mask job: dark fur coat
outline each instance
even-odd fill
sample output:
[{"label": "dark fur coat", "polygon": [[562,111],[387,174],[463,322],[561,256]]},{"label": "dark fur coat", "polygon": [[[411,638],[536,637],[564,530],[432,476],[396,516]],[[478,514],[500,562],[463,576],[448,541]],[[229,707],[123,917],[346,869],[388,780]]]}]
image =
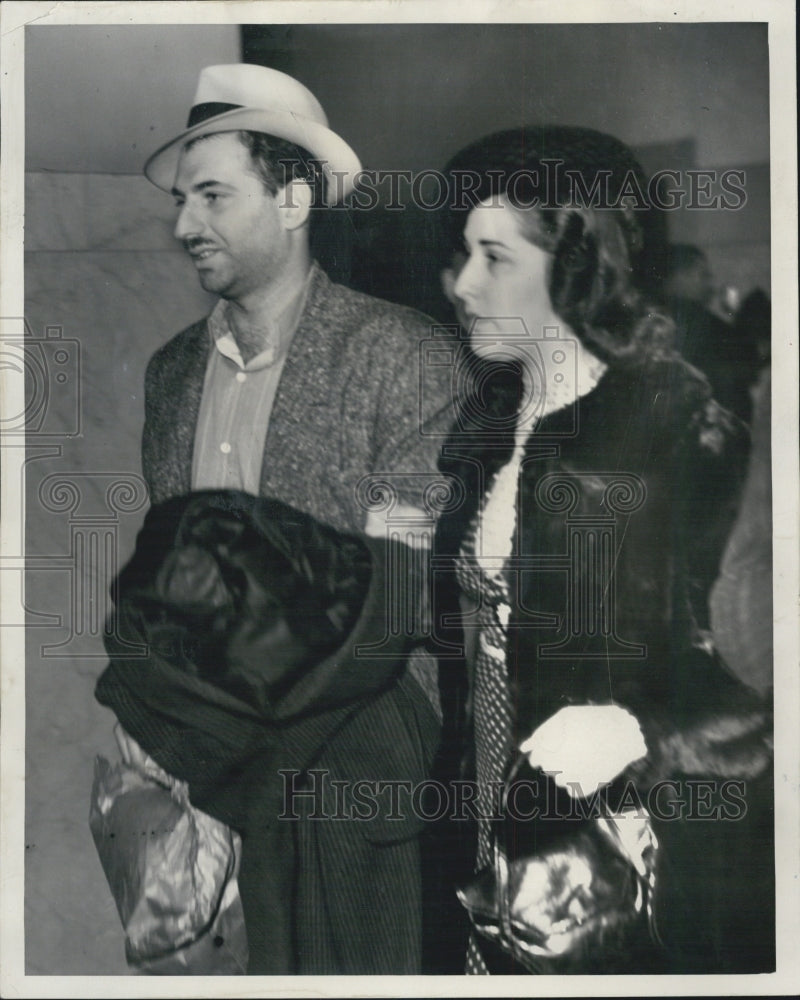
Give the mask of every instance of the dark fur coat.
[{"label": "dark fur coat", "polygon": [[[563,705],[612,702],[633,711],[642,729],[649,753],[629,771],[643,802],[664,781],[680,806],[674,819],[653,816],[660,850],[656,915],[664,946],[659,952],[662,972],[761,971],[774,967],[770,707],[734,678],[714,650],[708,623],[708,597],[736,511],[748,450],[747,428],[712,400],[707,382],[697,371],[676,358],[608,370],[591,393],[540,421],[527,443],[517,491],[517,530],[508,573],[512,607],[506,650],[516,746]],[[514,381],[506,379],[483,385],[480,404],[471,405],[443,451],[442,469],[453,477],[462,502],[440,520],[436,548],[438,641],[446,731],[441,760],[442,773],[470,777],[471,728],[467,671],[453,651],[464,637],[454,622],[460,600],[451,565],[488,487],[513,450],[512,427],[518,396]],[[729,781],[739,781],[746,807],[736,821],[727,821],[720,800]],[[706,782],[708,807],[698,811],[695,781]],[[632,971],[657,971],[649,957],[646,966]],[[518,971],[501,961],[496,971]]]}]

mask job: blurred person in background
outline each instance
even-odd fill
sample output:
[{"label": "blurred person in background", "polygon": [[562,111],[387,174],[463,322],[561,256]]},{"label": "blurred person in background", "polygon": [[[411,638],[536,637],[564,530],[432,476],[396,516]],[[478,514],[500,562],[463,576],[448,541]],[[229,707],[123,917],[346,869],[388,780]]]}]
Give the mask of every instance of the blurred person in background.
[{"label": "blurred person in background", "polygon": [[675,346],[688,362],[701,370],[709,379],[715,398],[743,420],[749,422],[751,411],[750,389],[757,375],[758,358],[750,335],[742,336],[739,330],[712,308],[716,293],[713,274],[706,253],[698,247],[690,244],[672,244],[667,247],[664,261],[662,295],[663,303],[675,322]]},{"label": "blurred person in background", "polygon": [[748,341],[754,345],[759,368],[768,365],[771,357],[771,299],[762,288],[757,287],[745,295],[734,315],[733,322],[739,341]]}]

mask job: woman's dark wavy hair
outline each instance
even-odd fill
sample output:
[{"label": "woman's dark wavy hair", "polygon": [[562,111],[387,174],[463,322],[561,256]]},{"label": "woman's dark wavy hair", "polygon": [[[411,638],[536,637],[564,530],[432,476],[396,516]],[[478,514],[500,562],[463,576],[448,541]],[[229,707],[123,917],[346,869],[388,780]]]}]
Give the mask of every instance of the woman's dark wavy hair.
[{"label": "woman's dark wavy hair", "polygon": [[[457,153],[445,167],[450,196],[445,221],[445,238],[449,254],[464,246],[462,236],[468,213],[478,202],[501,197],[517,209],[524,238],[552,254],[548,290],[554,310],[593,353],[609,364],[617,365],[671,352],[672,322],[648,304],[653,300],[664,237],[663,222],[654,209],[623,204],[622,194],[647,191],[647,179],[631,151],[620,140],[588,128],[546,125],[507,130],[484,137]],[[599,202],[584,195],[597,185]],[[582,186],[576,189],[575,175],[579,175]]]}]

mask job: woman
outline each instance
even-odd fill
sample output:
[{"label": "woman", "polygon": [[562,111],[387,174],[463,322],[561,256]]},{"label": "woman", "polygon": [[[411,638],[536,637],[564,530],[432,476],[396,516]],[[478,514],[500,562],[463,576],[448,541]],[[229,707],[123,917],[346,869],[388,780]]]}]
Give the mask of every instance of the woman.
[{"label": "woman", "polygon": [[[754,971],[772,966],[770,892],[756,902],[754,865],[765,859],[761,886],[769,886],[768,708],[735,681],[709,642],[707,598],[733,516],[747,451],[746,429],[713,401],[705,378],[670,350],[670,323],[646,305],[654,224],[638,196],[647,190],[639,166],[623,143],[588,129],[540,127],[496,133],[466,148],[449,163],[451,252],[464,254],[452,291],[470,334],[464,376],[474,386],[441,460],[460,498],[438,524],[438,560],[452,571],[439,576],[439,622],[460,611],[469,682],[464,693],[453,658],[442,656],[441,675],[450,736],[441,760],[454,760],[459,739],[465,750],[460,775],[476,779],[477,843],[473,878],[458,893],[472,921],[467,972]],[[606,821],[594,822],[597,790],[606,790]],[[515,796],[523,776],[533,802]],[[743,857],[749,866],[737,880],[730,875]],[[443,630],[438,638],[453,645],[459,634]],[[739,791],[745,806],[724,804]]]}]

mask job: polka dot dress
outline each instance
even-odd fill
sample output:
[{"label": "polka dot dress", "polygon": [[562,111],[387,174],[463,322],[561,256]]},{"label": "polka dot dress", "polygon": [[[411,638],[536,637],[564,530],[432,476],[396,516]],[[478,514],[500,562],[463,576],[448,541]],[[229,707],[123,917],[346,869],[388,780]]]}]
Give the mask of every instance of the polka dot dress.
[{"label": "polka dot dress", "polygon": [[[478,629],[473,678],[473,718],[476,758],[477,802],[479,808],[478,841],[475,872],[485,868],[492,860],[489,817],[495,812],[505,769],[511,751],[512,713],[506,658],[507,629],[511,612],[509,589],[505,569],[514,547],[519,474],[532,425],[530,421],[517,427],[515,448],[510,460],[496,475],[462,545],[456,567],[457,580],[464,594],[477,604],[477,611],[466,626]],[[594,363],[582,373],[580,394],[573,386],[565,386],[561,392],[550,394],[543,415],[566,406],[596,385],[606,367],[593,358]],[[473,931],[468,944],[465,970],[467,974],[489,974],[478,937]]]},{"label": "polka dot dress", "polygon": [[[517,446],[511,461],[499,472],[487,498],[483,516],[476,518],[463,545],[456,572],[462,591],[479,604],[474,626],[478,631],[474,676],[473,704],[479,815],[476,872],[485,867],[491,861],[490,824],[489,819],[495,808],[496,789],[500,787],[511,746],[512,715],[505,658],[505,640],[510,611],[508,585],[503,573],[503,563],[510,553],[515,523],[514,513],[518,474],[524,448]],[[473,931],[468,944],[466,966],[466,974],[488,974],[478,938]]]}]

